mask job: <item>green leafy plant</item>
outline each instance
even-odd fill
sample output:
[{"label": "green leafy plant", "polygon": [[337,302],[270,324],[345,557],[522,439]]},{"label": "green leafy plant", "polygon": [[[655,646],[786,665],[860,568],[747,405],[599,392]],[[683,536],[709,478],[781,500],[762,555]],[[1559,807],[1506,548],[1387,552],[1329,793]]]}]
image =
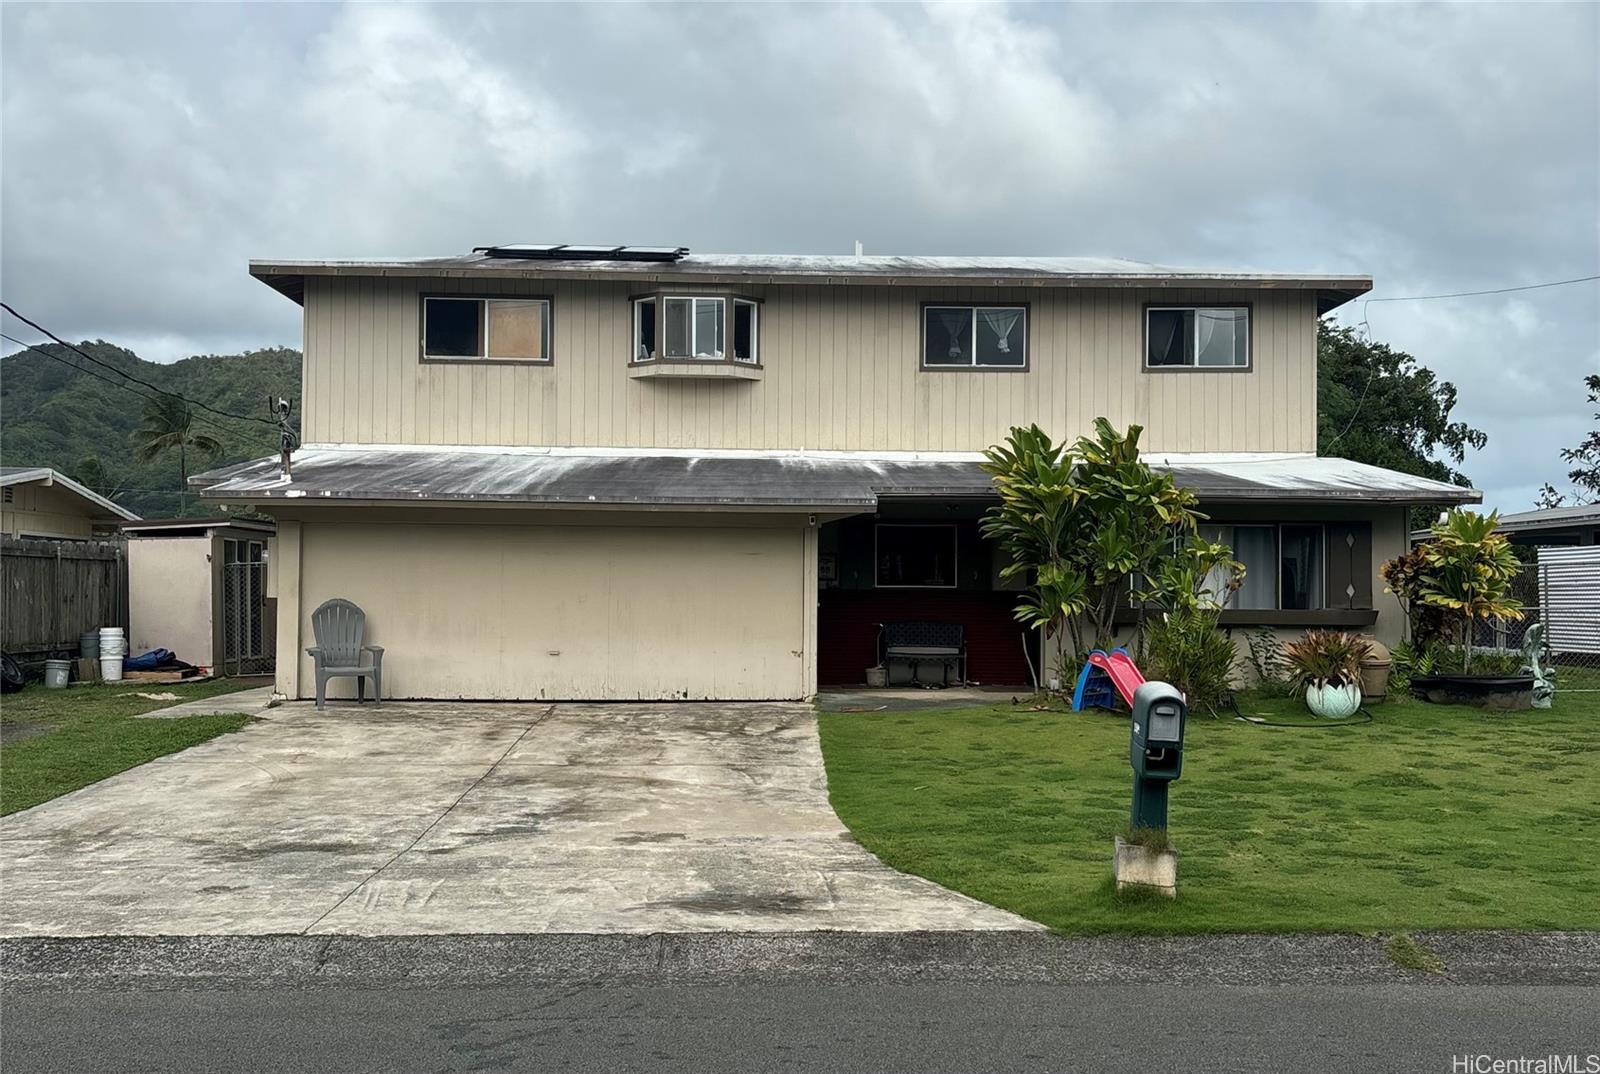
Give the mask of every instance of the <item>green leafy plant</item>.
[{"label": "green leafy plant", "polygon": [[1477,622],[1492,619],[1521,619],[1521,603],[1508,595],[1509,585],[1522,569],[1505,536],[1497,532],[1498,512],[1483,515],[1456,508],[1433,527],[1433,538],[1420,547],[1424,564],[1420,580],[1420,600],[1426,605],[1441,609],[1458,630],[1463,673],[1472,671],[1472,631]]},{"label": "green leafy plant", "polygon": [[1147,660],[1153,678],[1168,682],[1184,693],[1191,710],[1216,715],[1230,695],[1237,657],[1233,640],[1218,628],[1218,610],[1203,608],[1185,608],[1169,612],[1149,624]]},{"label": "green leafy plant", "polygon": [[1337,631],[1310,630],[1300,639],[1283,645],[1286,660],[1298,682],[1308,685],[1347,685],[1359,682],[1361,661],[1370,653],[1370,644],[1356,635]]},{"label": "green leafy plant", "polygon": [[[1011,556],[1002,578],[1026,577],[1028,586],[1016,609],[1017,619],[1052,636],[1066,629],[1075,655],[1114,644],[1117,607],[1133,593],[1167,595],[1163,561],[1179,555],[1199,554],[1192,542],[1200,516],[1193,493],[1177,487],[1170,475],[1156,472],[1140,459],[1138,441],[1143,429],[1135,424],[1120,434],[1103,418],[1095,420],[1094,435],[1081,437],[1070,447],[1057,444],[1036,425],[1012,428],[1005,443],[988,449],[983,467],[992,477],[1001,502],[985,516],[982,530]],[[1205,572],[1182,579],[1189,586]]]},{"label": "green leafy plant", "polygon": [[1268,697],[1290,697],[1297,692],[1297,684],[1290,669],[1283,646],[1272,628],[1263,625],[1247,636],[1248,661],[1254,673],[1257,689]]},{"label": "green leafy plant", "polygon": [[1424,602],[1422,598],[1427,571],[1427,565],[1422,544],[1414,549],[1384,563],[1379,572],[1386,585],[1386,590],[1398,599],[1406,616],[1407,638],[1416,645],[1425,646],[1444,636],[1447,621],[1443,609]]}]

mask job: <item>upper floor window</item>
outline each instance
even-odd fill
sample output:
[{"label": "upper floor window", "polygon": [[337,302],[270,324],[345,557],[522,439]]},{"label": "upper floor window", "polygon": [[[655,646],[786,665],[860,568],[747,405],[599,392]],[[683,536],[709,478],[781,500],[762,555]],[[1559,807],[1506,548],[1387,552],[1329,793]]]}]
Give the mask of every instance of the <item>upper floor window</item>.
[{"label": "upper floor window", "polygon": [[735,361],[754,363],[759,361],[759,303],[753,300],[727,296],[682,296],[659,294],[634,299],[634,328],[632,361],[647,362],[663,358],[672,360]]},{"label": "upper floor window", "polygon": [[923,368],[1025,369],[1027,365],[1027,308],[1022,306],[948,305],[929,304],[923,307]]},{"label": "upper floor window", "polygon": [[422,321],[423,359],[454,361],[491,360],[548,363],[551,359],[550,340],[550,300],[543,298],[480,298],[425,296],[423,300]]},{"label": "upper floor window", "polygon": [[1146,311],[1146,368],[1215,368],[1248,369],[1250,365],[1249,330],[1249,308],[1245,306],[1225,307],[1149,307]]}]

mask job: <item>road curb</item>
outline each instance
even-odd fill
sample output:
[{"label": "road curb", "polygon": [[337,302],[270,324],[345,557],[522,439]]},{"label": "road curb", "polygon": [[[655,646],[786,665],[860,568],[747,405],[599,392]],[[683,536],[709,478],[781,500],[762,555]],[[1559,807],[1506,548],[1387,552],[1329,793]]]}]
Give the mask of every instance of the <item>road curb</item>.
[{"label": "road curb", "polygon": [[0,967],[7,990],[44,991],[216,987],[442,987],[512,984],[579,984],[780,982],[913,984],[920,982],[1103,984],[1200,984],[1246,986],[1406,983],[1436,986],[1501,984],[1548,985],[1600,984],[1600,932],[1533,933],[1498,932],[1420,932],[1412,935],[1443,961],[1443,973],[1403,969],[1386,954],[1386,936],[1324,935],[1242,935],[1179,937],[1065,937],[1031,932],[579,934],[368,937],[334,935],[91,937],[28,937],[0,940]]}]

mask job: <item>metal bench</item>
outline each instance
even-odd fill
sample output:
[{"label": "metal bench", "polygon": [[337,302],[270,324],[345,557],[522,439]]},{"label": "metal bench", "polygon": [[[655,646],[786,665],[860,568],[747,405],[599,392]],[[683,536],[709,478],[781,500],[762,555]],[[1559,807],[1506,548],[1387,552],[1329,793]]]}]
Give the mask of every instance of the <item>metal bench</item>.
[{"label": "metal bench", "polygon": [[956,664],[958,682],[966,681],[967,661],[964,627],[958,624],[917,621],[880,623],[885,667],[897,660],[910,663],[912,682],[916,682],[920,663],[938,661],[942,667],[943,685],[949,685],[950,664]]}]

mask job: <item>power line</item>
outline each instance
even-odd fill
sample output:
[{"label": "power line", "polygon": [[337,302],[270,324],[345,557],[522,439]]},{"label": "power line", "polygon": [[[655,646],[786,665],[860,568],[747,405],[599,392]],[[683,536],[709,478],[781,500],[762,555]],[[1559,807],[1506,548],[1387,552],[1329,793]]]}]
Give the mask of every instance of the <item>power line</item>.
[{"label": "power line", "polygon": [[[146,401],[154,401],[155,397],[139,392],[130,385],[83,367],[33,344],[28,344],[0,331],[0,337],[23,348],[33,351],[62,364],[75,371],[102,381],[116,388],[128,391],[136,397]],[[193,415],[194,420],[224,433],[231,434],[235,431],[221,425],[212,419],[198,415]]]},{"label": "power line", "polygon": [[1431,295],[1382,297],[1365,299],[1365,303],[1403,301],[1416,301],[1478,296],[1508,293],[1547,288],[1600,280],[1600,274],[1588,276],[1528,285]]},{"label": "power line", "polygon": [[279,423],[257,416],[242,415],[223,411],[196,400],[192,400],[178,393],[166,390],[132,375],[106,362],[100,360],[61,338],[46,328],[23,315],[7,303],[0,302],[0,307],[24,323],[48,336],[54,341],[96,364],[162,395],[178,399],[186,404],[220,416],[236,420],[257,422],[277,428]]}]

